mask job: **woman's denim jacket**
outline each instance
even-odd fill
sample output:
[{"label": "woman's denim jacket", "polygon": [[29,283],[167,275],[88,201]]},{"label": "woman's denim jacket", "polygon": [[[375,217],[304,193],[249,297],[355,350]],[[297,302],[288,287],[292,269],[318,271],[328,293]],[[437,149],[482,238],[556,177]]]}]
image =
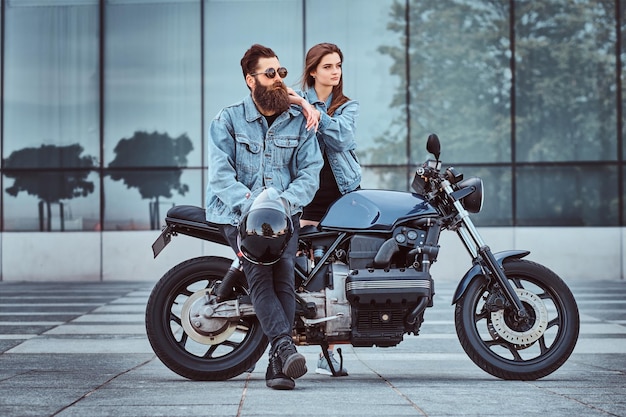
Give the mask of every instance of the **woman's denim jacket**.
[{"label": "woman's denim jacket", "polygon": [[332,94],[324,104],[318,97],[314,88],[310,88],[305,93],[299,93],[321,112],[321,116],[318,128],[317,135],[321,150],[326,154],[339,189],[342,194],[355,190],[361,183],[361,167],[355,152],[356,146],[355,136],[356,132],[356,120],[359,114],[359,105],[357,101],[351,99],[336,109],[332,117],[327,114],[328,107],[332,98]]},{"label": "woman's denim jacket", "polygon": [[290,109],[280,114],[269,129],[266,120],[256,107],[250,94],[240,102],[222,109],[210,124],[208,135],[208,152],[209,164],[206,209],[206,220],[216,223],[237,225],[241,216],[264,187],[274,187],[290,205],[292,215],[301,212],[303,206],[311,202],[319,186],[319,174],[323,164],[323,158],[313,130],[307,131],[305,118],[297,106],[291,106]]}]

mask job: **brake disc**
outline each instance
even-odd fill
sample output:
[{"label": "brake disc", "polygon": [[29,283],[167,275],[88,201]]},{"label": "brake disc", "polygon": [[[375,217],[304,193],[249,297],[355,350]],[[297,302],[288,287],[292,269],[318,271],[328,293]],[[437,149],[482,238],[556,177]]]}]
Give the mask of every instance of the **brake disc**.
[{"label": "brake disc", "polygon": [[533,310],[528,312],[530,316],[534,317],[534,321],[531,326],[526,329],[514,329],[507,323],[505,309],[501,309],[491,313],[490,317],[489,330],[492,336],[500,338],[515,345],[517,349],[525,349],[533,344],[542,337],[546,330],[548,325],[548,313],[545,304],[541,298],[535,294],[525,289],[516,288],[515,290],[519,298],[527,310]]},{"label": "brake disc", "polygon": [[235,331],[237,327],[237,322],[230,321],[224,318],[210,318],[211,308],[207,299],[207,290],[203,289],[191,295],[182,306],[181,317],[182,326],[184,330],[191,339],[199,343],[207,345],[214,345],[222,343],[230,337]]}]

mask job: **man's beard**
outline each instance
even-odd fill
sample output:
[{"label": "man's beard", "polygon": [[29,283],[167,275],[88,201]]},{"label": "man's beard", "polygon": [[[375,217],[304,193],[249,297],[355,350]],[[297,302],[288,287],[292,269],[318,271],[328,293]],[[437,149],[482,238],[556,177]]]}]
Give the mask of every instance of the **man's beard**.
[{"label": "man's beard", "polygon": [[274,114],[280,114],[290,108],[290,101],[288,93],[284,83],[280,82],[279,84],[275,84],[270,87],[266,87],[258,83],[254,89],[252,94],[255,102],[261,109],[267,112],[271,112]]}]

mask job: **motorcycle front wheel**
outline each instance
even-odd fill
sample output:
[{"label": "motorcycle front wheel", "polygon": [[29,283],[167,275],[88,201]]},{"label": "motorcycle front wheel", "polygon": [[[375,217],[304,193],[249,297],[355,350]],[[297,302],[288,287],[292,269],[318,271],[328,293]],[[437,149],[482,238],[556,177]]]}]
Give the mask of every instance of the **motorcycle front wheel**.
[{"label": "motorcycle front wheel", "polygon": [[507,380],[534,380],[547,376],[562,366],[571,354],[576,344],[579,332],[579,314],[576,302],[569,288],[554,272],[539,264],[526,260],[515,259],[504,262],[505,274],[529,314],[526,319],[520,320],[511,307],[499,308],[503,300],[501,291],[483,276],[475,277],[455,307],[455,327],[461,345],[472,361],[482,369],[492,375]]},{"label": "motorcycle front wheel", "polygon": [[[156,284],[151,293],[146,308],[146,328],[148,339],[153,350],[162,363],[175,373],[192,380],[215,381],[232,378],[252,368],[265,351],[268,343],[256,316],[241,317],[238,321],[225,324],[221,329],[221,333],[208,336],[196,332],[190,322],[189,305],[200,297],[204,297],[221,282],[232,261],[222,257],[199,257],[180,263],[167,272]],[[247,286],[245,279],[234,286],[233,298],[247,294]]]}]

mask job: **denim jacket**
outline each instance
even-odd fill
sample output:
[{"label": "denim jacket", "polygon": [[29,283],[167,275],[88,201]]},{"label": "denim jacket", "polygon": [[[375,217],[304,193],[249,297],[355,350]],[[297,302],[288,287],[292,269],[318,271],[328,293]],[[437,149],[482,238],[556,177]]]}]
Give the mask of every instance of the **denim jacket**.
[{"label": "denim jacket", "polygon": [[321,150],[326,154],[339,189],[342,194],[355,190],[361,183],[361,167],[355,152],[356,146],[355,136],[356,130],[356,120],[359,114],[359,103],[354,100],[350,100],[336,109],[332,117],[327,114],[328,107],[332,98],[332,94],[324,104],[318,97],[314,88],[310,88],[306,92],[300,93],[310,103],[321,112],[321,116],[318,128],[317,135]]},{"label": "denim jacket", "polygon": [[224,108],[219,112],[210,125],[208,133],[208,157],[209,162],[206,207],[206,219],[215,223],[237,225],[241,216],[264,187],[274,187],[289,203],[292,215],[301,212],[303,207],[312,200],[319,186],[319,173],[323,165],[323,159],[313,129],[307,132],[305,119],[296,105],[280,114],[269,129],[266,120],[256,107],[250,94],[240,102]]}]

